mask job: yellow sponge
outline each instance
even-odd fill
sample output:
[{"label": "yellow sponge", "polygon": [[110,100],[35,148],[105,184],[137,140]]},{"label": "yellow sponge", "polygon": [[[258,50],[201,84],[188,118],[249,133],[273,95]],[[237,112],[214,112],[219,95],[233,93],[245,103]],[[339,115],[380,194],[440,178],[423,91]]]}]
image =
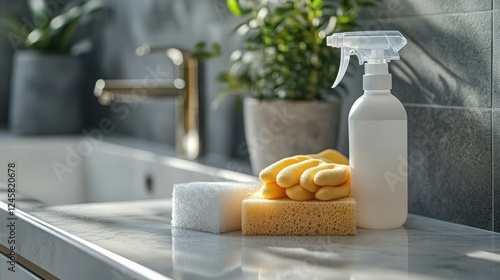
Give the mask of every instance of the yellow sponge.
[{"label": "yellow sponge", "polygon": [[331,201],[296,201],[286,198],[272,200],[264,198],[260,192],[258,192],[242,200],[242,234],[247,235],[356,235],[355,200],[351,197],[347,197]]}]

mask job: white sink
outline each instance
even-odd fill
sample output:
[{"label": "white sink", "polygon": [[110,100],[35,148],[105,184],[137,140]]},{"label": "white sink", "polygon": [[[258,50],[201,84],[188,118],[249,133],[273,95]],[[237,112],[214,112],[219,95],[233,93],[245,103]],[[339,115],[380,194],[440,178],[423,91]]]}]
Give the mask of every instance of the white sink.
[{"label": "white sink", "polygon": [[[149,151],[104,141],[99,141],[81,137],[48,137],[22,138],[15,137],[0,140],[0,156],[1,166],[7,166],[7,162],[14,161],[17,166],[17,192],[38,200],[47,205],[57,205],[102,202],[170,198],[172,194],[173,184],[192,181],[257,181],[256,177],[233,171],[212,167],[207,165]],[[7,172],[0,172],[0,188],[6,188]]]}]

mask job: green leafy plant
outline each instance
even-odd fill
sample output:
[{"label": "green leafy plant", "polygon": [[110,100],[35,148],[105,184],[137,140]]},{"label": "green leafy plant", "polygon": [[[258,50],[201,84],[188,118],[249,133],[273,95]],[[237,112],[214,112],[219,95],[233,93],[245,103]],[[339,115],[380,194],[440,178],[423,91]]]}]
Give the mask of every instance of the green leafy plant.
[{"label": "green leafy plant", "polygon": [[209,50],[206,42],[200,42],[195,45],[193,50],[192,52],[193,56],[199,60],[200,61],[204,61],[220,56],[221,53],[221,49],[220,44],[216,43],[212,43]]},{"label": "green leafy plant", "polygon": [[80,26],[89,21],[96,12],[104,8],[103,4],[100,0],[78,1],[57,1],[61,3],[61,7],[55,7],[51,5],[45,0],[26,0],[32,15],[32,21],[25,19],[17,19],[10,17],[2,17],[0,20],[0,33],[8,37],[14,47],[19,48],[35,50],[48,53],[63,54],[78,54],[90,48],[90,41],[86,38],[78,42],[74,42],[74,37],[75,33]]},{"label": "green leafy plant", "polygon": [[337,74],[340,59],[338,50],[327,47],[325,41],[326,36],[332,33],[350,31],[356,27],[355,21],[361,8],[376,5],[380,0],[272,0],[248,1],[227,0],[227,6],[230,12],[235,16],[243,18],[243,22],[235,29],[235,33],[243,38],[243,44],[242,48],[233,52],[229,69],[219,75],[218,80],[228,86],[220,94],[236,93],[245,94],[260,99],[315,100],[321,100],[328,94],[335,96],[339,96],[338,92],[330,88]]}]

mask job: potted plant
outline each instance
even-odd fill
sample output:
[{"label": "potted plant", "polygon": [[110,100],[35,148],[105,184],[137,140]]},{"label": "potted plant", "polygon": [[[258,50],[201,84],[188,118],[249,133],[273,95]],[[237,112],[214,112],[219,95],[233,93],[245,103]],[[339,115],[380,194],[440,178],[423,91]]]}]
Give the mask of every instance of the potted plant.
[{"label": "potted plant", "polygon": [[364,0],[276,0],[248,1],[228,0],[227,5],[232,14],[245,20],[234,31],[244,39],[242,48],[232,53],[230,68],[219,76],[219,80],[228,86],[221,93],[239,93],[248,97],[244,99],[244,119],[246,139],[253,171],[256,175],[265,167],[278,160],[292,155],[313,153],[336,146],[339,111],[339,91],[331,89],[340,61],[339,52],[326,46],[325,37],[335,32],[353,31],[358,13],[361,7],[376,4],[377,0],[368,1]]},{"label": "potted plant", "polygon": [[33,17],[33,21],[3,18],[0,22],[0,31],[6,35],[16,49],[22,49],[17,51],[14,58],[9,119],[10,128],[14,133],[22,135],[77,132],[82,128],[81,88],[84,76],[84,71],[82,62],[78,55],[90,49],[90,42],[87,38],[77,42],[74,37],[75,32],[82,24],[86,23],[95,12],[104,7],[99,0],[81,1],[57,1],[65,4],[57,7],[44,0],[28,0],[27,2]]}]

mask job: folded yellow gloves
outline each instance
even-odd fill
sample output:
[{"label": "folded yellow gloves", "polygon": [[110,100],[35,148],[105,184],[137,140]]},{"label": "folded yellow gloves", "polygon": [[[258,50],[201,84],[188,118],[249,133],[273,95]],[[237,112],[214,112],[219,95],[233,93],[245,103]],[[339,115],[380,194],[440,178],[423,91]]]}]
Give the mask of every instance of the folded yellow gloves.
[{"label": "folded yellow gloves", "polygon": [[290,157],[280,160],[264,169],[260,172],[259,177],[264,184],[261,190],[263,197],[270,199],[275,199],[288,197],[294,200],[298,200],[302,201],[315,199],[322,200],[331,200],[349,196],[350,192],[350,172],[348,159],[339,152],[331,149],[328,149],[320,153],[309,155],[301,155]]}]

